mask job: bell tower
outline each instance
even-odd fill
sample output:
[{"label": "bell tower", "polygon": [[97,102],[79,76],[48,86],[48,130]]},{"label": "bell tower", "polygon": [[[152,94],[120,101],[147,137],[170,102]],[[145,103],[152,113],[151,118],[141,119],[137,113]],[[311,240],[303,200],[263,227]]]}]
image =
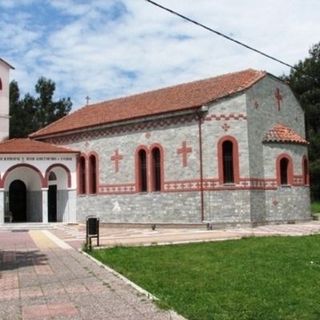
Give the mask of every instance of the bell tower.
[{"label": "bell tower", "polygon": [[14,69],[11,65],[2,59],[0,57],[0,141],[2,141],[8,138],[9,136],[9,120],[10,116],[9,115],[9,75],[10,69]]}]

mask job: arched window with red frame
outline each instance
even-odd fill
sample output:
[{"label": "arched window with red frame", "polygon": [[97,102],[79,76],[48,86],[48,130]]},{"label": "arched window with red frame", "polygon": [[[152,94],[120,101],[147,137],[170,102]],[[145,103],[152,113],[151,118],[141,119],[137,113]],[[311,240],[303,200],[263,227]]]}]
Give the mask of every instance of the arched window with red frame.
[{"label": "arched window with red frame", "polygon": [[309,165],[308,160],[306,156],[303,156],[302,162],[303,176],[303,184],[305,185],[309,185]]},{"label": "arched window with red frame", "polygon": [[277,161],[277,168],[276,166],[277,172],[277,179],[278,185],[292,185],[293,183],[293,167],[292,160],[290,156],[286,154],[282,154],[278,156]]},{"label": "arched window with red frame", "polygon": [[233,143],[230,141],[226,141],[222,144],[223,172],[223,182],[226,183],[234,183],[234,172],[233,153]]},{"label": "arched window with red frame", "polygon": [[95,155],[93,154],[92,153],[89,157],[89,182],[89,193],[92,194],[96,194],[97,192],[97,159]]},{"label": "arched window with red frame", "polygon": [[228,183],[234,184],[239,183],[239,160],[238,145],[237,141],[234,137],[230,136],[225,136],[219,140],[218,145],[218,158],[219,176],[219,180],[220,184],[230,184]]},{"label": "arched window with red frame", "polygon": [[86,194],[86,160],[85,156],[81,156],[79,157],[78,172],[78,180],[79,178],[78,185],[78,190],[79,194]]},{"label": "arched window with red frame", "polygon": [[152,180],[151,187],[152,191],[161,191],[162,189],[162,158],[161,151],[159,147],[153,147],[151,151],[151,174]]},{"label": "arched window with red frame", "polygon": [[140,192],[147,192],[148,190],[148,177],[147,158],[147,151],[144,149],[140,149],[137,153],[137,173],[136,171],[137,177],[137,191]]},{"label": "arched window with red frame", "polygon": [[289,161],[287,158],[282,158],[280,161],[280,184],[283,185],[288,185],[288,181]]}]

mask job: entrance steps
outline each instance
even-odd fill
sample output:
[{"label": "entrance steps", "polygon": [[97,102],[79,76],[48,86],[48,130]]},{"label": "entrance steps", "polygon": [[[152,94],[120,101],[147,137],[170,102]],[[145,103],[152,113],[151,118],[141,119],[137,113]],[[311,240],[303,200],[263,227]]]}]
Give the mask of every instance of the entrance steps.
[{"label": "entrance steps", "polygon": [[12,231],[31,230],[44,230],[53,229],[55,228],[55,224],[53,223],[42,223],[40,222],[36,223],[29,222],[27,223],[6,223],[0,224],[0,231]]}]

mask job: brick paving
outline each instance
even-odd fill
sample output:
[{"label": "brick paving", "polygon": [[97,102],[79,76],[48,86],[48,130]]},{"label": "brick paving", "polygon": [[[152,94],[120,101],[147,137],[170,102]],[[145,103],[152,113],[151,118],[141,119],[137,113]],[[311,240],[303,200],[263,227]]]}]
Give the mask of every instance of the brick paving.
[{"label": "brick paving", "polygon": [[110,272],[99,266],[76,250],[72,249],[62,249],[57,244],[54,248],[51,241],[45,240],[42,231],[19,232],[5,231],[0,231],[0,319],[43,320],[50,319],[61,320],[70,319],[103,320],[114,319],[129,319],[136,320],[151,319],[160,320],[181,318],[168,311],[161,310],[150,300]]}]

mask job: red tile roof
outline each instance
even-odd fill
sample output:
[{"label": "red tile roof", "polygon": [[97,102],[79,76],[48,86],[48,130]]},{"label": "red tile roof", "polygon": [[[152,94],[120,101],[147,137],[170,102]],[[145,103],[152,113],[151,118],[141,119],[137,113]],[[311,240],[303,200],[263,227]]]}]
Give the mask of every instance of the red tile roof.
[{"label": "red tile roof", "polygon": [[239,72],[231,73],[216,77],[178,85],[157,90],[134,95],[103,102],[86,106],[45,127],[30,135],[30,137],[38,137],[61,133],[115,122],[176,111],[195,108],[224,97],[243,91],[251,86],[266,75],[266,72],[249,69]]},{"label": "red tile roof", "polygon": [[68,148],[57,146],[47,143],[33,140],[29,139],[11,139],[0,143],[0,154],[4,154],[33,153],[79,153],[76,151],[72,150]]},{"label": "red tile roof", "polygon": [[282,124],[277,124],[267,132],[263,140],[265,142],[270,142],[289,143],[304,144],[308,144],[308,142],[292,129]]}]

